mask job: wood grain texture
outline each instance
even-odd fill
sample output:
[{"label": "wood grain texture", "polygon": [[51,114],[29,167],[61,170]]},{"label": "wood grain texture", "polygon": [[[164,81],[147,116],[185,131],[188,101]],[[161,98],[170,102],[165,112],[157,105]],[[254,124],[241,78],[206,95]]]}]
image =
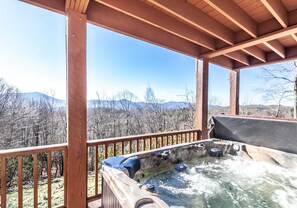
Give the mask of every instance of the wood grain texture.
[{"label": "wood grain texture", "polygon": [[209,72],[208,67],[209,67],[209,63],[207,59],[202,60],[204,61],[198,60],[196,60],[196,114],[195,123],[196,129],[197,129],[201,130],[202,134],[201,133],[202,139],[207,139],[208,137],[208,127],[207,129],[208,123],[207,125],[208,119],[208,76]]},{"label": "wood grain texture", "polygon": [[47,155],[47,178],[48,182],[47,187],[48,191],[47,189],[48,193],[47,191],[48,199],[47,197],[48,201],[48,208],[51,208],[52,206],[52,185],[51,176],[52,160],[52,152],[48,152]]},{"label": "wood grain texture", "polygon": [[18,156],[18,208],[22,208],[23,206],[23,158],[22,156]]},{"label": "wood grain texture", "polygon": [[87,151],[86,136],[87,138],[86,129],[86,15],[80,14],[79,12],[68,10],[67,15],[67,123],[68,159],[68,181],[67,185],[68,189],[67,203],[68,201],[67,207],[79,208],[87,206]]},{"label": "wood grain texture", "polygon": [[34,197],[33,195],[34,203],[34,208],[37,208],[38,206],[38,155],[36,152],[33,156],[34,163],[33,166],[33,174],[34,186],[33,184],[34,188]]},{"label": "wood grain texture", "polygon": [[6,208],[6,158],[2,158],[1,161],[1,208]]},{"label": "wood grain texture", "polygon": [[230,69],[229,73],[230,91],[230,114],[233,115],[239,115],[239,96],[240,88],[239,90],[240,82],[240,72],[238,71],[231,71]]}]

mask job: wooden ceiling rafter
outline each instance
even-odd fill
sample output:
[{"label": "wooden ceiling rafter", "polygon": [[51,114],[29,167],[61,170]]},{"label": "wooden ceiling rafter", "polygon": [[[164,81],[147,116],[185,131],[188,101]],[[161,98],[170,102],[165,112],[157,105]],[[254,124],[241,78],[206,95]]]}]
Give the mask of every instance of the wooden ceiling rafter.
[{"label": "wooden ceiling rafter", "polygon": [[277,40],[272,40],[270,41],[264,42],[264,44],[277,54],[282,58],[284,59],[286,56],[285,47]]},{"label": "wooden ceiling rafter", "polygon": [[[224,46],[234,45],[235,41],[235,33],[231,30],[216,20],[206,14],[200,10],[199,10],[194,6],[187,3],[182,0],[177,0],[173,1],[167,0],[146,0],[150,3],[157,6],[165,11],[170,13],[176,16],[180,19],[195,27],[200,29],[205,32],[223,41],[228,45]],[[248,54],[264,62],[265,62],[265,53],[255,46],[243,51]],[[224,55],[242,63],[248,65],[248,57],[243,53],[235,53],[237,54],[231,53],[233,54],[226,54]]]},{"label": "wooden ceiling rafter", "polygon": [[[215,9],[218,11],[237,25],[247,33],[253,38],[258,38],[258,26],[257,22],[250,17],[246,12],[239,7],[236,3],[231,0],[227,0],[223,1],[219,0],[204,0]],[[287,27],[288,23],[287,12],[278,0],[261,0],[268,9],[280,23],[283,26]],[[274,40],[267,42],[263,43],[282,58],[285,58],[285,49],[278,40]],[[225,3],[228,1],[228,4]]]},{"label": "wooden ceiling rafter", "polygon": [[67,11],[69,9],[76,11],[80,13],[85,14],[90,0],[66,0],[65,3],[65,11]]},{"label": "wooden ceiling rafter", "polygon": [[160,11],[137,0],[129,0],[130,2],[128,5],[125,1],[111,0],[95,0],[99,3],[121,12],[132,17],[140,20],[178,36],[186,39],[206,48],[210,50],[215,50],[216,46],[215,45],[215,40],[212,38],[210,38],[205,34],[179,21],[173,17],[167,15]]},{"label": "wooden ceiling rafter", "polygon": [[[130,4],[125,4],[127,3],[123,1],[113,0],[95,0],[104,5],[133,17],[152,25],[162,29],[166,31],[186,39],[190,41],[200,45],[210,50],[214,51],[216,47],[215,45],[215,41],[212,37],[208,36],[196,29],[182,22],[181,22],[174,18],[166,15],[161,11],[150,6],[142,2],[135,0],[130,0]],[[226,54],[225,56],[232,59],[244,64],[245,65],[249,65],[248,59],[247,55],[239,51],[230,54]],[[206,45],[204,39],[208,41]]]},{"label": "wooden ceiling rafter", "polygon": [[215,51],[200,55],[202,56],[200,57],[205,57],[212,58],[224,54],[232,52],[253,46],[267,42],[272,41],[276,39],[290,35],[297,32],[297,25],[296,25],[276,31],[259,37],[245,41],[239,43],[225,48],[219,49]]},{"label": "wooden ceiling rafter", "polygon": [[[288,18],[288,12],[284,6],[281,1],[277,0],[261,0],[261,1],[263,4],[273,16],[280,24],[283,28],[289,27],[288,26],[289,23]],[[291,34],[292,38],[297,42],[297,38],[296,34]]]},{"label": "wooden ceiling rafter", "polygon": [[[295,49],[297,40],[297,3],[283,0],[256,0],[243,0],[177,0],[173,1],[165,0],[130,0],[134,3],[120,3],[126,1],[104,0],[20,0],[64,15],[68,8],[72,8],[86,14],[89,22],[96,25],[164,47],[193,57],[210,59],[211,62],[230,69],[239,69],[283,61],[297,58],[297,53]],[[126,9],[133,6],[135,11],[129,10]],[[113,6],[109,5],[112,1]]]}]

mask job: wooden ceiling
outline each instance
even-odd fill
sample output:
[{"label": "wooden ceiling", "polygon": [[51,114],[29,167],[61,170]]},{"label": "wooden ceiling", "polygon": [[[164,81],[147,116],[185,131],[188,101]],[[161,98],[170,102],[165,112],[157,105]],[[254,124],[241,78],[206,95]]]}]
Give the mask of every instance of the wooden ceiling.
[{"label": "wooden ceiling", "polygon": [[120,33],[124,34],[197,58],[209,59],[211,62],[229,69],[239,69],[284,61],[288,60],[297,59],[297,0],[49,0],[22,0],[22,1],[64,14],[67,9],[71,9],[87,15],[88,22]]}]

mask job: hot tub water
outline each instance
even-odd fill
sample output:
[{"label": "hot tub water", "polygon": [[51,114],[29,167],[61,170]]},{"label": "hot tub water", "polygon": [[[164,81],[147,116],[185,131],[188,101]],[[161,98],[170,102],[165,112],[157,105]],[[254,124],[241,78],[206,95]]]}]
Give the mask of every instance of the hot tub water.
[{"label": "hot tub water", "polygon": [[270,163],[246,160],[241,157],[235,156],[227,156],[220,158],[214,158],[210,157],[204,158],[198,158],[193,161],[184,163],[189,167],[185,172],[178,172],[172,166],[172,169],[161,173],[157,173],[147,179],[146,183],[154,185],[161,199],[165,201],[170,207],[221,208],[297,208],[297,169],[287,169]]}]

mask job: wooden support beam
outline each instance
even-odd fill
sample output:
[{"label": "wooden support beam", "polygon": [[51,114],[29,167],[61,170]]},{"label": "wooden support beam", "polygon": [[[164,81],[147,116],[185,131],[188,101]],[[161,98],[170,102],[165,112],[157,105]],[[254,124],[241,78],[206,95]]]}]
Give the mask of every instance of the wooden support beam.
[{"label": "wooden support beam", "polygon": [[286,54],[285,53],[285,49],[283,45],[277,40],[274,40],[265,42],[263,43],[282,58],[285,58]]},{"label": "wooden support beam", "polygon": [[60,14],[65,14],[65,0],[49,0],[51,1],[45,0],[20,0],[23,2],[37,6],[51,11],[56,12]]},{"label": "wooden support beam", "polygon": [[286,9],[280,0],[261,0],[261,1],[263,4],[269,11],[277,21],[281,24],[283,28],[286,28],[288,25],[288,13]]},{"label": "wooden support beam", "polygon": [[292,38],[297,42],[297,36],[294,32],[294,34],[291,34]]},{"label": "wooden support beam", "polygon": [[242,9],[232,0],[223,0],[225,1],[219,0],[205,0],[208,4],[227,18],[254,38],[257,37],[257,23]]},{"label": "wooden support beam", "polygon": [[258,59],[263,62],[266,62],[266,57],[265,52],[258,48],[258,47],[253,46],[251,47],[250,47],[242,49],[242,51],[243,51],[248,54]]},{"label": "wooden support beam", "polygon": [[143,40],[168,49],[194,57],[198,57],[199,55],[200,48],[198,45],[179,37],[146,23],[108,7],[95,2],[91,1],[87,12],[88,22],[95,25],[117,32],[133,37],[138,39]]},{"label": "wooden support beam", "polygon": [[219,39],[231,45],[235,43],[234,36],[234,32],[213,18],[209,16],[200,10],[198,10],[195,6],[188,3],[183,0],[147,0],[151,3],[176,16],[186,22]]},{"label": "wooden support beam", "polygon": [[249,60],[248,56],[243,53],[242,53],[239,51],[234,51],[236,52],[232,52],[224,55],[226,56],[243,64],[248,66],[249,64]]},{"label": "wooden support beam", "polygon": [[68,176],[67,207],[87,207],[87,146],[86,139],[87,135],[86,130],[86,73],[86,16],[78,12],[69,9],[67,12],[67,121],[68,161]]},{"label": "wooden support beam", "polygon": [[297,25],[295,25],[290,27],[282,29],[278,31],[273,32],[269,34],[264,35],[260,37],[245,41],[237,44],[233,46],[230,46],[225,48],[219,49],[215,51],[200,55],[202,56],[200,57],[206,57],[211,58],[235,51],[240,50],[266,42],[267,42],[286,36],[293,34],[297,32]]},{"label": "wooden support beam", "polygon": [[130,0],[128,5],[126,1],[111,0],[95,0],[98,2],[116,10],[124,13],[135,18],[152,25],[156,27],[160,28],[175,35],[195,43],[206,48],[213,50],[215,49],[215,43],[214,39],[208,36],[192,27],[187,25],[164,13],[144,3],[137,0]]},{"label": "wooden support beam", "polygon": [[252,57],[250,59],[250,66],[246,66],[238,62],[237,61],[234,65],[234,69],[236,70],[248,68],[253,67],[261,66],[265,65],[269,63],[270,64],[281,63],[279,62],[295,60],[297,59],[297,47],[289,47],[287,48],[286,49],[286,56],[284,59],[280,57],[280,56],[273,52],[268,52],[266,55],[267,62],[265,63],[262,62]]},{"label": "wooden support beam", "polygon": [[[206,35],[202,36],[198,34],[199,31],[171,17],[169,17],[163,13],[141,2],[133,0],[133,4],[126,4],[125,2],[116,0],[95,0],[113,9],[117,10],[135,18],[159,28],[192,42],[203,46],[211,50],[214,50],[213,45],[214,40],[210,37],[205,37],[212,41],[206,45],[201,43],[205,36]],[[242,63],[248,65],[248,57],[244,54],[240,52],[233,52],[235,53],[226,54],[226,56]]]},{"label": "wooden support beam", "polygon": [[234,65],[234,61],[231,59],[227,57],[223,56],[220,56],[216,57],[210,60],[210,62],[219,66],[229,69],[233,69]]},{"label": "wooden support beam", "polygon": [[230,115],[239,115],[239,101],[240,81],[240,72],[238,71],[231,71],[231,69],[229,73],[230,89]]},{"label": "wooden support beam", "polygon": [[[221,40],[230,45],[232,45],[235,43],[234,36],[235,38],[235,33],[225,26],[200,10],[199,10],[194,6],[182,0],[177,0],[173,1],[169,0],[147,0],[151,3],[176,16],[189,24],[194,26],[215,37]],[[255,46],[249,48],[246,52],[250,55],[264,62],[265,60],[265,55],[263,51],[257,47]],[[234,57],[229,54],[228,58],[229,57],[237,61],[238,61],[238,54]],[[243,59],[240,59],[241,64]],[[244,54],[239,55],[239,56],[243,56]],[[248,58],[243,58],[246,59]]]},{"label": "wooden support beam", "polygon": [[207,139],[208,137],[208,79],[209,67],[209,63],[208,59],[204,59],[203,61],[197,59],[196,62],[196,114],[195,123],[196,129],[198,129],[202,131],[202,139]]}]

